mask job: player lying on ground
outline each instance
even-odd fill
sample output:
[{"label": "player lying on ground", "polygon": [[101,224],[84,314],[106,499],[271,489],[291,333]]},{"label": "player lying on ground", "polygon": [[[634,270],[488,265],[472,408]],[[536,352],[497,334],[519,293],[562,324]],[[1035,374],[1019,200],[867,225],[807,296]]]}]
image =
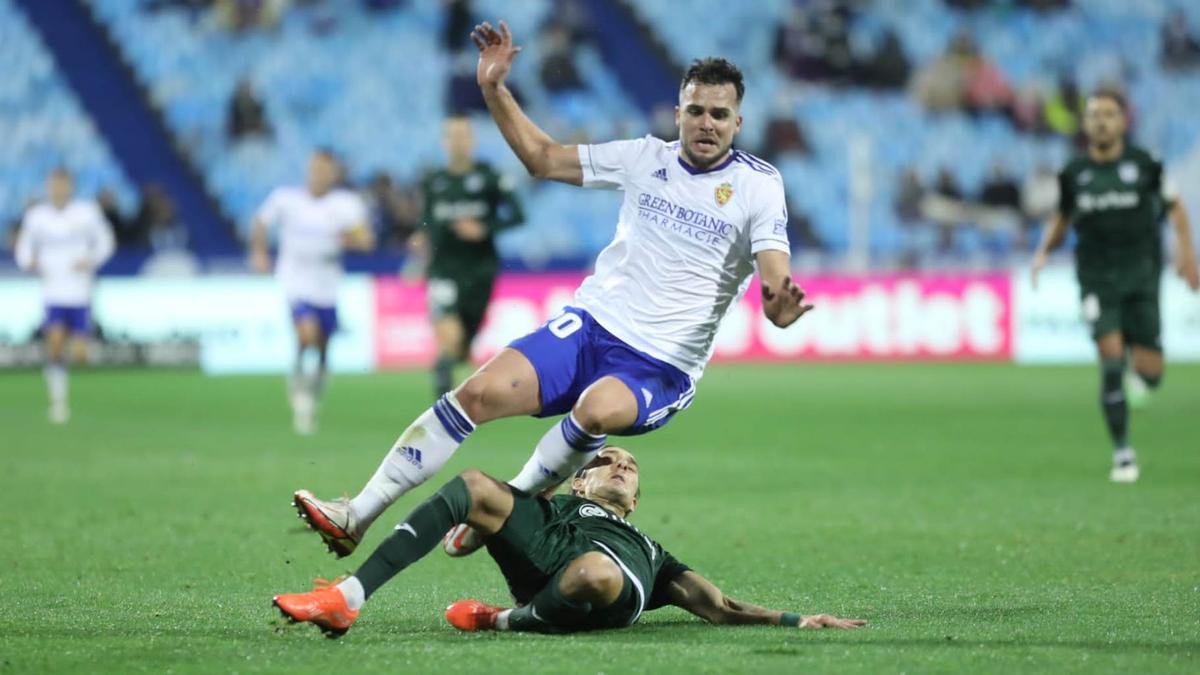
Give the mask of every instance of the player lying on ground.
[{"label": "player lying on ground", "polygon": [[[350,555],[371,523],[395,500],[433,475],[480,424],[515,415],[567,416],[547,431],[510,485],[533,495],[568,478],[605,445],[607,434],[635,435],[656,430],[692,403],[699,378],[712,355],[719,323],[744,293],[755,270],[763,286],[763,313],[775,326],[788,327],[811,309],[790,276],[786,205],[781,177],[771,165],[731,146],[742,121],[739,110],[745,87],[739,70],[723,58],[695,61],[680,84],[677,118],[679,141],[669,142],[651,137],[593,145],[560,145],[524,115],[504,81],[519,50],[502,22],[499,31],[484,23],[471,34],[480,51],[477,79],[497,127],[532,175],[577,186],[624,191],[615,239],[598,255],[594,273],[582,282],[573,304],[539,329],[511,343],[455,390],[441,397],[402,433],[373,476],[352,500],[324,501],[303,490],[293,496],[298,510],[318,509],[330,516],[320,535],[338,556]],[[462,552],[473,550],[477,537],[454,537]]]},{"label": "player lying on ground", "polygon": [[[1175,231],[1176,271],[1192,290],[1200,289],[1200,278],[1186,210],[1169,180],[1164,175],[1163,165],[1143,149],[1125,143],[1127,124],[1123,96],[1112,92],[1098,92],[1087,99],[1083,127],[1088,140],[1086,152],[1072,159],[1059,174],[1060,208],[1043,236],[1032,265],[1032,284],[1036,288],[1038,274],[1047,262],[1048,252],[1063,242],[1069,225],[1074,225],[1078,238],[1075,255],[1084,318],[1089,321],[1101,368],[1101,407],[1114,449],[1111,481],[1132,482],[1139,478],[1136,457],[1128,438],[1128,392],[1130,402],[1145,397],[1146,388],[1157,388],[1163,376],[1164,364],[1161,337],[1159,298],[1163,264],[1162,217],[1168,215]],[[1127,348],[1131,354],[1134,373],[1123,387]]]},{"label": "player lying on ground", "polygon": [[864,626],[865,621],[766,609],[728,597],[713,584],[683,564],[625,519],[636,509],[640,492],[639,466],[631,453],[611,445],[600,452],[572,481],[571,494],[547,498],[527,495],[478,471],[469,469],[443,486],[436,494],[417,507],[351,576],[335,584],[321,580],[312,592],[274,596],[273,604],[291,621],[311,622],[332,638],[342,635],[354,624],[365,601],[392,577],[431,551],[451,526],[466,523],[485,538],[486,548],[500,568],[517,606],[511,610],[470,600],[456,602],[446,610],[447,621],[461,630],[497,630],[563,632],[631,626],[644,611],[671,605],[682,608],[714,624],[768,624],[807,628]]}]

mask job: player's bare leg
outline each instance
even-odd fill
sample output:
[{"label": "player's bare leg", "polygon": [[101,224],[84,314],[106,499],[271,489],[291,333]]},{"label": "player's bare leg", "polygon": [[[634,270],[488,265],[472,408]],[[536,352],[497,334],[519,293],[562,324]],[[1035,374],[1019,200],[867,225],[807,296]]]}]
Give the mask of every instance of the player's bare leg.
[{"label": "player's bare leg", "polygon": [[527,358],[518,351],[506,348],[490,360],[453,392],[442,397],[416,419],[399,437],[369,481],[354,499],[320,500],[304,489],[295,493],[293,502],[300,516],[319,532],[334,553],[341,557],[353,552],[365,531],[378,516],[401,496],[433,476],[473,431],[476,425],[500,418],[533,414],[541,410],[536,372]]},{"label": "player's bare leg", "polygon": [[636,424],[638,413],[637,398],[625,383],[613,376],[606,376],[599,379],[584,390],[571,412],[557,428],[548,433],[538,445],[533,455],[519,474],[510,484],[528,493],[537,493],[560,483],[586,464],[604,444],[607,434],[623,431]]},{"label": "player's bare leg", "polygon": [[70,414],[68,399],[69,395],[67,350],[68,344],[68,328],[62,324],[55,323],[46,327],[45,334],[46,362],[44,372],[50,406],[48,416],[52,423],[61,424],[68,422]]},{"label": "player's bare leg", "polygon": [[438,356],[433,369],[433,384],[436,395],[441,395],[451,390],[453,386],[453,371],[455,366],[465,359],[467,348],[465,341],[465,330],[460,317],[453,315],[438,317],[433,323],[433,330],[438,352]]},{"label": "player's bare leg", "polygon": [[[536,446],[533,454],[515,478],[508,482],[513,486],[532,495],[555,487],[589,462],[605,445],[608,433],[624,431],[636,423],[638,415],[637,398],[625,383],[613,376],[605,376],[591,384],[581,395],[570,414],[546,433]],[[483,538],[465,526],[460,526],[448,532],[444,544],[445,552],[453,557],[469,555],[483,546]]]},{"label": "player's bare leg", "polygon": [[505,348],[476,371],[454,391],[454,395],[470,418],[477,424],[503,418],[536,414],[541,408],[537,375],[529,359],[515,349]]},{"label": "player's bare leg", "polygon": [[71,361],[73,365],[85,365],[88,361],[88,352],[89,340],[87,335],[76,333],[71,336],[70,342],[71,356]]},{"label": "player's bare leg", "polygon": [[1125,380],[1125,389],[1131,408],[1138,409],[1146,407],[1150,401],[1151,393],[1160,386],[1164,372],[1164,361],[1162,351],[1138,345],[1131,345],[1130,350],[1130,355],[1132,362],[1132,368],[1128,369]]},{"label": "player's bare leg", "polygon": [[1135,453],[1128,440],[1128,405],[1122,382],[1125,369],[1125,346],[1122,334],[1117,331],[1112,331],[1097,338],[1096,342],[1101,368],[1101,405],[1108,431],[1114,447],[1113,464],[1110,479],[1115,482],[1135,482],[1139,476]]},{"label": "player's bare leg", "polygon": [[[292,375],[289,381],[289,395],[293,413],[293,423],[296,433],[307,435],[315,432],[315,422],[316,408],[323,388],[327,341],[327,337],[322,334],[319,322],[315,316],[306,316],[296,321],[297,351]],[[315,352],[317,363],[313,368],[313,372],[306,372],[305,364],[306,358],[310,352]]]}]

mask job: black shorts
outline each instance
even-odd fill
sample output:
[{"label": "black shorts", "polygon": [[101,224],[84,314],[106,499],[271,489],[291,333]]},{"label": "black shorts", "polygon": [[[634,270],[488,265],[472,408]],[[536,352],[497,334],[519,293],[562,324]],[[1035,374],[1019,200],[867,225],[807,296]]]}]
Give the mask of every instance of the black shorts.
[{"label": "black shorts", "polygon": [[451,278],[439,277],[430,277],[427,282],[427,302],[430,313],[434,320],[450,316],[456,317],[463,323],[465,342],[468,347],[480,329],[493,291],[494,276],[485,276]]},{"label": "black shorts", "polygon": [[1116,331],[1121,333],[1127,345],[1134,345],[1162,352],[1158,277],[1154,279],[1132,284],[1090,283],[1080,280],[1083,317],[1090,325],[1093,339],[1098,339],[1104,335]]},{"label": "black shorts", "polygon": [[[488,552],[500,568],[515,602],[520,605],[528,604],[538,592],[552,583],[558,584],[561,575],[571,561],[588,552],[603,550],[571,526],[551,525],[555,513],[553,505],[548,501],[513,489],[514,501],[513,511],[500,531],[488,539],[486,545]],[[622,590],[617,600],[609,606],[592,612],[582,626],[576,626],[571,630],[590,630],[628,626],[640,615],[641,606],[633,583],[624,578]]]}]

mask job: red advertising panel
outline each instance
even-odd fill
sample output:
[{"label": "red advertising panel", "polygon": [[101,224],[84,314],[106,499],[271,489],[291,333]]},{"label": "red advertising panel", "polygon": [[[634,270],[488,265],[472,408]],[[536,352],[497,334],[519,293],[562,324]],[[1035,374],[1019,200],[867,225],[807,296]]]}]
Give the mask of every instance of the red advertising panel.
[{"label": "red advertising panel", "polygon": [[[717,340],[715,360],[846,359],[1010,359],[1012,352],[1012,302],[1010,280],[1007,274],[976,275],[884,275],[803,277],[801,281],[816,309],[789,329],[775,329],[761,314],[761,295],[756,281],[727,317]],[[498,281],[488,314],[472,355],[477,360],[486,359],[510,341],[533,330],[571,300],[582,274],[505,275]],[[376,284],[376,358],[380,367],[426,366],[433,360],[434,348],[422,283],[380,278]]]}]

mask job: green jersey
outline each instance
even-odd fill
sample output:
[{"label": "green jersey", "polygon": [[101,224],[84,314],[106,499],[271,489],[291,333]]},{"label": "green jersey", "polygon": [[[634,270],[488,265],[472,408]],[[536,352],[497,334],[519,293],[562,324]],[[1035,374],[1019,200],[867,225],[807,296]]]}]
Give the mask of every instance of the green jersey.
[{"label": "green jersey", "polygon": [[1162,247],[1161,220],[1165,206],[1171,198],[1166,191],[1162,164],[1144,150],[1127,145],[1119,158],[1108,162],[1097,162],[1085,154],[1073,158],[1059,174],[1060,210],[1077,232],[1076,259],[1078,277],[1083,286],[1108,285],[1124,286],[1131,283],[1157,282],[1162,266]]},{"label": "green jersey", "polygon": [[[479,162],[464,174],[453,174],[444,169],[430,172],[421,180],[424,205],[422,222],[430,242],[432,253],[427,273],[431,278],[456,279],[495,276],[499,266],[494,237],[497,232],[521,223],[524,219],[520,203],[513,193],[511,183],[488,164]],[[477,242],[464,241],[457,236],[452,223],[461,218],[478,219],[487,230],[486,238]]]},{"label": "green jersey", "polygon": [[546,528],[571,529],[611,556],[623,570],[633,583],[643,609],[649,610],[668,604],[666,593],[670,582],[689,568],[674,558],[659,545],[626,520],[590,500],[575,495],[559,495],[551,498],[552,516]]}]

